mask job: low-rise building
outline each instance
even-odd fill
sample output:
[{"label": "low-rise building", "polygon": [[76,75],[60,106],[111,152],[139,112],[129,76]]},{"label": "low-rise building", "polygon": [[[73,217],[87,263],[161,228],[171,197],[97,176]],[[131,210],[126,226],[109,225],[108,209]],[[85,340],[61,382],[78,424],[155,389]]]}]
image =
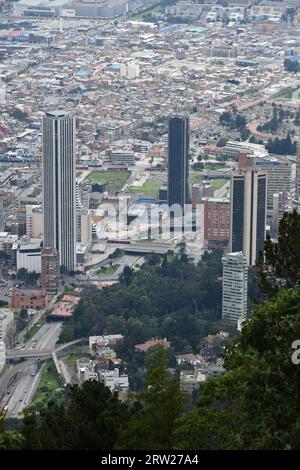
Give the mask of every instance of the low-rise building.
[{"label": "low-rise building", "polygon": [[96,372],[95,368],[96,366],[94,362],[90,360],[88,360],[84,358],[85,359],[78,359],[77,362],[77,375],[79,383],[80,384],[81,384],[86,381],[99,381],[97,372]]},{"label": "low-rise building", "polygon": [[205,364],[206,362],[205,358],[202,355],[198,354],[185,354],[181,355],[177,355],[176,358],[177,365],[188,364],[196,366],[201,364]]},{"label": "low-rise building", "polygon": [[204,373],[196,367],[195,367],[193,371],[189,370],[182,370],[180,373],[180,388],[182,392],[187,393],[190,395],[192,395],[194,391],[199,389],[201,383],[205,382],[206,378],[206,374]]},{"label": "low-rise building", "polygon": [[36,289],[18,288],[14,288],[12,298],[12,307],[17,309],[26,308],[36,309],[45,308],[47,305],[47,291],[44,289]]},{"label": "low-rise building", "polygon": [[42,245],[42,241],[40,240],[31,239],[29,242],[25,241],[22,241],[19,246],[17,252],[17,270],[24,268],[29,272],[41,273],[41,265]]},{"label": "low-rise building", "polygon": [[146,352],[152,347],[157,345],[161,345],[168,349],[171,347],[171,343],[165,339],[154,339],[154,338],[151,340],[149,340],[144,343],[135,345],[135,349],[139,351]]},{"label": "low-rise building", "polygon": [[120,375],[118,367],[113,370],[100,370],[99,373],[99,378],[100,382],[110,389],[111,392],[115,392],[115,391],[124,393],[125,392],[127,393],[129,389],[129,385],[128,376],[124,374]]},{"label": "low-rise building", "polygon": [[96,352],[103,349],[104,348],[110,348],[112,349],[123,342],[124,338],[124,336],[120,334],[114,334],[116,335],[112,335],[90,336],[89,339],[89,349],[90,353]]}]

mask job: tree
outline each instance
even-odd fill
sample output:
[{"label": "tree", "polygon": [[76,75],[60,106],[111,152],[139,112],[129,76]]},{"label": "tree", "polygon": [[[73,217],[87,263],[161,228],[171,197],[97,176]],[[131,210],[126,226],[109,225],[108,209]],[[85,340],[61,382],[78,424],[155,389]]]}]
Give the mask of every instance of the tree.
[{"label": "tree", "polygon": [[204,164],[201,162],[196,162],[198,163],[194,163],[192,166],[192,169],[196,171],[203,170],[204,168]]},{"label": "tree", "polygon": [[112,394],[107,387],[94,381],[86,381],[81,387],[71,386],[68,390],[68,403],[65,407],[56,405],[50,402],[46,410],[42,410],[38,419],[30,415],[24,419],[22,433],[26,440],[25,449],[62,450],[108,450],[114,446],[120,428],[124,427],[129,415],[126,406],[119,401],[116,394]]},{"label": "tree", "polygon": [[287,71],[296,73],[299,72],[300,68],[299,63],[297,60],[293,60],[286,58],[284,61],[284,69]]},{"label": "tree", "polygon": [[256,266],[257,275],[259,287],[265,296],[269,297],[277,293],[281,288],[292,288],[300,286],[300,215],[295,211],[292,213],[285,213],[279,224],[278,235],[278,243],[273,243],[269,235],[267,237],[264,244],[264,251],[259,256]]},{"label": "tree", "polygon": [[237,114],[236,117],[236,128],[241,129],[245,128],[247,121],[246,123],[246,118],[243,116],[239,114]]},{"label": "tree", "polygon": [[201,386],[198,408],[179,418],[175,427],[173,444],[175,448],[192,450],[207,449],[270,449],[300,449],[300,397],[299,392],[300,368],[292,362],[291,357],[293,353],[292,344],[294,340],[300,338],[300,289],[281,291],[276,297],[255,309],[252,318],[247,320],[237,338],[230,343],[226,350],[224,364],[226,371],[219,379],[209,380]]},{"label": "tree", "polygon": [[290,134],[288,134],[286,138],[280,139],[277,136],[274,140],[269,138],[268,142],[265,146],[269,153],[272,153],[280,155],[295,155],[296,153],[296,142],[293,143],[291,139]]},{"label": "tree", "polygon": [[232,113],[229,111],[225,111],[220,115],[219,120],[220,124],[223,125],[227,126],[231,124],[232,118]]},{"label": "tree", "polygon": [[26,308],[22,307],[20,311],[20,317],[24,320],[28,320],[28,310]]},{"label": "tree", "polygon": [[1,432],[0,430],[0,450],[21,450],[24,444],[24,439],[21,434],[15,431],[7,431],[9,430]]},{"label": "tree", "polygon": [[125,265],[124,269],[121,275],[120,276],[120,281],[124,283],[127,287],[130,285],[133,275],[133,269],[129,267],[131,266]]},{"label": "tree", "polygon": [[218,141],[216,145],[218,146],[216,147],[223,147],[225,146],[227,142],[227,138],[225,137],[221,137]]},{"label": "tree", "polygon": [[17,279],[21,280],[25,280],[28,274],[28,270],[25,268],[20,268],[19,270],[18,268],[17,275]]},{"label": "tree", "polygon": [[250,133],[249,128],[248,130],[245,126],[241,131],[240,136],[241,136],[241,140],[243,141],[247,140],[250,135]]},{"label": "tree", "polygon": [[180,390],[178,379],[167,372],[168,358],[168,354],[164,347],[160,345],[152,348],[145,359],[148,366],[147,377],[144,390],[133,397],[136,409],[124,430],[121,432],[119,441],[117,447],[118,449],[147,450],[156,450],[171,449],[172,445],[171,440],[175,419],[178,418],[182,410],[184,402],[184,397]]},{"label": "tree", "polygon": [[26,121],[28,117],[27,113],[25,112],[24,112],[18,108],[14,108],[11,113],[12,117],[13,117],[18,120],[22,121]]}]

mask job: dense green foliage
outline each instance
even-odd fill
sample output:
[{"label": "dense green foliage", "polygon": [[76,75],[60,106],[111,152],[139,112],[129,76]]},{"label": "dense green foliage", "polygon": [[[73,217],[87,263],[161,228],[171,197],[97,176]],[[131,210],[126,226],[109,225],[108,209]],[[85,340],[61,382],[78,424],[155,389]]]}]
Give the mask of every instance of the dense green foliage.
[{"label": "dense green foliage", "polygon": [[258,131],[275,133],[278,131],[279,125],[279,124],[283,122],[284,119],[286,119],[294,117],[294,114],[289,110],[287,110],[283,109],[281,105],[277,107],[276,104],[273,104],[272,119],[263,124],[258,126],[257,129]]},{"label": "dense green foliage", "polygon": [[286,58],[284,61],[284,67],[285,71],[293,72],[295,73],[299,72],[300,68],[300,65],[298,61],[297,60],[293,60]]},{"label": "dense green foliage", "polygon": [[29,449],[59,450],[94,449],[100,450],[111,449],[115,442],[120,428],[124,426],[128,419],[129,413],[127,407],[120,402],[115,394],[111,394],[110,390],[97,382],[84,382],[83,387],[72,386],[67,390],[69,400],[67,407],[59,406],[50,401],[46,410],[41,411],[40,415],[27,415],[24,419],[22,433],[25,439],[24,448]]},{"label": "dense green foliage", "polygon": [[260,254],[259,258],[256,265],[258,283],[261,290],[265,295],[269,297],[277,293],[281,288],[292,288],[300,286],[300,215],[295,211],[292,213],[285,213],[279,224],[278,235],[278,243],[273,243],[269,235],[267,237],[264,244],[264,252]]},{"label": "dense green foliage", "polygon": [[289,134],[288,134],[286,138],[279,139],[277,136],[275,139],[269,139],[267,144],[265,146],[269,153],[271,153],[281,155],[295,155],[296,153],[297,145],[296,147],[296,142],[293,143]]},{"label": "dense green foliage", "polygon": [[228,127],[231,129],[244,129],[246,125],[246,118],[242,115],[238,113],[233,113],[229,111],[225,111],[220,115],[219,120],[220,124],[224,126]]},{"label": "dense green foliage", "polygon": [[135,345],[153,337],[167,337],[172,343],[176,351],[190,352],[197,348],[203,336],[218,330],[221,311],[221,282],[220,277],[222,273],[221,252],[206,253],[199,265],[195,265],[188,260],[184,252],[176,256],[166,256],[162,259],[154,255],[150,255],[147,262],[139,271],[134,271],[127,266],[120,278],[120,283],[102,289],[92,288],[85,291],[74,313],[73,318],[65,325],[62,336],[63,340],[67,341],[77,337],[82,337],[95,334],[113,334],[120,333],[125,335],[125,342],[123,346],[123,352],[127,351]]},{"label": "dense green foliage", "polygon": [[180,391],[178,378],[167,373],[168,357],[167,351],[161,346],[152,347],[150,353],[147,358],[146,362],[148,369],[144,390],[133,397],[134,401],[137,405],[135,410],[127,424],[121,432],[117,447],[121,449],[132,450],[172,449],[172,437],[174,430],[175,419],[179,417],[182,411],[185,399],[184,396]]},{"label": "dense green foliage", "polygon": [[291,357],[293,352],[292,342],[300,337],[300,289],[292,291],[281,291],[277,297],[257,308],[252,318],[247,321],[238,337],[228,347],[225,356],[225,364],[226,372],[217,380],[208,381],[202,386],[200,398],[197,409],[188,413],[179,419],[175,433],[175,448],[183,449],[300,449],[300,394],[300,368],[292,363]]}]

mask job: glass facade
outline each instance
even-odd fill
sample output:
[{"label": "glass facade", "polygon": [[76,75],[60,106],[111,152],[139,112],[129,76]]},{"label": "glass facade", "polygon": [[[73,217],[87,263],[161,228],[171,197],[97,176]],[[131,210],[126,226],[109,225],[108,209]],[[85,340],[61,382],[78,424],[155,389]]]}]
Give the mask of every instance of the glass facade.
[{"label": "glass facade", "polygon": [[190,194],[188,180],[189,137],[189,119],[185,117],[172,117],[169,121],[168,144],[168,202],[169,206],[176,204],[182,205],[190,203]]}]

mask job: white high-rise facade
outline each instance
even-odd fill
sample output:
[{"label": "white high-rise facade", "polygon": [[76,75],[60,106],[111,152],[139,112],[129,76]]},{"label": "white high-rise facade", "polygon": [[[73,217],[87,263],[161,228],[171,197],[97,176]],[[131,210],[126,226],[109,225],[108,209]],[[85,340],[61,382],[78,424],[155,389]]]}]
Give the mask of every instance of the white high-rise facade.
[{"label": "white high-rise facade", "polygon": [[243,252],[227,253],[222,259],[223,265],[223,285],[222,308],[222,319],[225,323],[237,328],[240,323],[246,318],[247,312],[247,301],[248,279],[248,265],[246,257],[241,253]]},{"label": "white high-rise facade", "polygon": [[121,77],[129,79],[134,79],[139,77],[140,70],[139,69],[139,65],[135,63],[131,63],[127,64],[121,64],[120,69],[120,73]]},{"label": "white high-rise facade", "polygon": [[43,202],[44,210],[44,246],[53,248],[57,250],[59,257],[59,264],[62,270],[66,272],[75,270],[76,266],[76,179],[75,156],[76,130],[75,119],[63,111],[59,110],[55,111],[47,112],[43,119],[43,182],[44,198]]}]

